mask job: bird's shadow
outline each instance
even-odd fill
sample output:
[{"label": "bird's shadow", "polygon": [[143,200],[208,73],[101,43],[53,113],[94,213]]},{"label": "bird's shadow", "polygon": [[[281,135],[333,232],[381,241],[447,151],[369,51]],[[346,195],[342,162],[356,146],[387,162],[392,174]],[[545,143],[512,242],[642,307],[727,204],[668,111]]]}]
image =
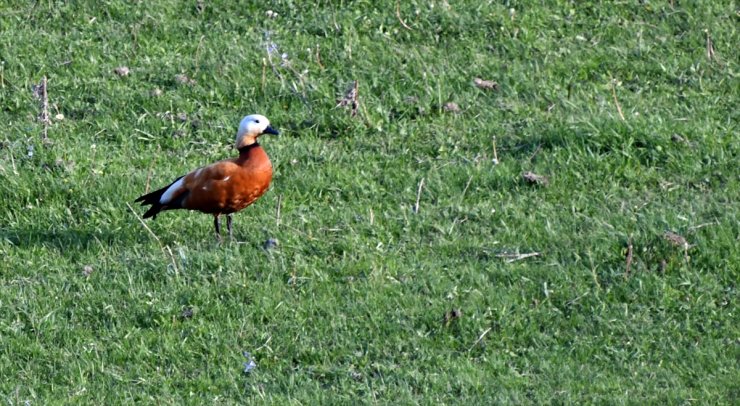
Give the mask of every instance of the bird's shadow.
[{"label": "bird's shadow", "polygon": [[[31,227],[25,228],[0,228],[0,242],[24,249],[43,248],[58,252],[64,256],[72,256],[76,254],[88,252],[99,252],[101,248],[116,246],[125,246],[159,244],[164,246],[169,245],[179,245],[183,243],[174,235],[161,235],[155,238],[144,230],[131,229],[127,230],[99,230],[72,228],[46,229]],[[240,239],[241,235],[235,233],[233,240],[224,232],[222,241],[216,240],[210,232],[201,243],[205,246],[212,246],[217,247],[247,245],[258,247],[263,246],[257,241]]]},{"label": "bird's shadow", "polygon": [[45,247],[53,249],[65,254],[69,254],[73,252],[85,252],[93,247],[110,246],[116,244],[145,242],[147,236],[140,236],[130,233],[121,233],[108,230],[90,230],[74,228],[46,229],[27,227],[25,228],[6,228],[0,229],[0,240],[7,242],[14,246],[22,248]]}]

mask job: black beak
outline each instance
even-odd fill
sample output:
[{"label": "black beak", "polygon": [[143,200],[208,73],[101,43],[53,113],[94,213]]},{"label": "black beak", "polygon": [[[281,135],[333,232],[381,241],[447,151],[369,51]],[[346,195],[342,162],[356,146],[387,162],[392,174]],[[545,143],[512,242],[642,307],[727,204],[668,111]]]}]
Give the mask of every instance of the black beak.
[{"label": "black beak", "polygon": [[268,126],[263,132],[263,134],[268,134],[279,135],[279,131],[270,126]]}]

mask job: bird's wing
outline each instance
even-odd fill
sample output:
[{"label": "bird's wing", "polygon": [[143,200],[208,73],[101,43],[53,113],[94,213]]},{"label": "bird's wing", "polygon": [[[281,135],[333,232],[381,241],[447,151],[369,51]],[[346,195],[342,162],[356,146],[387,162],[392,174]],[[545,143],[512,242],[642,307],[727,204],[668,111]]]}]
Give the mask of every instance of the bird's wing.
[{"label": "bird's wing", "polygon": [[181,198],[183,194],[206,186],[210,182],[222,179],[227,176],[230,171],[231,162],[227,161],[222,161],[194,170],[178,179],[169,186],[161,195],[158,202],[163,205],[167,205]]},{"label": "bird's wing", "polygon": [[184,177],[181,185],[177,185],[173,184],[173,200],[180,199],[179,203],[180,207],[208,212],[217,212],[222,209],[229,195],[229,191],[225,187],[227,183],[239,170],[239,166],[231,160],[224,160],[196,170]]},{"label": "bird's wing", "polygon": [[229,160],[224,160],[193,171],[184,177],[184,181],[183,186],[188,190],[192,191],[200,188],[201,189],[213,182],[220,181],[229,176],[239,167]]}]

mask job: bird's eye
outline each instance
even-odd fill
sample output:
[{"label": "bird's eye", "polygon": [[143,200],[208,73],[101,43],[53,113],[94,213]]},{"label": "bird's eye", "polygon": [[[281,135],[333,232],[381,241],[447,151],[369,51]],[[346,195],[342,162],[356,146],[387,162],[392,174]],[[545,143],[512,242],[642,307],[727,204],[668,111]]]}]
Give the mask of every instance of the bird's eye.
[{"label": "bird's eye", "polygon": [[259,124],[259,120],[254,120],[256,121],[254,122]]}]

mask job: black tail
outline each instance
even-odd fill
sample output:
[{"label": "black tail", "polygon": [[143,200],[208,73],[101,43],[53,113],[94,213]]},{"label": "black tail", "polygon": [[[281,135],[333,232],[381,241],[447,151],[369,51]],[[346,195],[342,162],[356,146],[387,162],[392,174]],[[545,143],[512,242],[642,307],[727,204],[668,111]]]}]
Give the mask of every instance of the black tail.
[{"label": "black tail", "polygon": [[160,211],[167,210],[171,205],[164,205],[159,202],[162,196],[169,187],[180,179],[181,177],[170,184],[162,188],[157,190],[141,196],[137,198],[134,202],[141,202],[141,206],[147,205],[151,205],[148,210],[144,213],[143,218],[145,219],[151,217],[156,220],[156,216]]}]

